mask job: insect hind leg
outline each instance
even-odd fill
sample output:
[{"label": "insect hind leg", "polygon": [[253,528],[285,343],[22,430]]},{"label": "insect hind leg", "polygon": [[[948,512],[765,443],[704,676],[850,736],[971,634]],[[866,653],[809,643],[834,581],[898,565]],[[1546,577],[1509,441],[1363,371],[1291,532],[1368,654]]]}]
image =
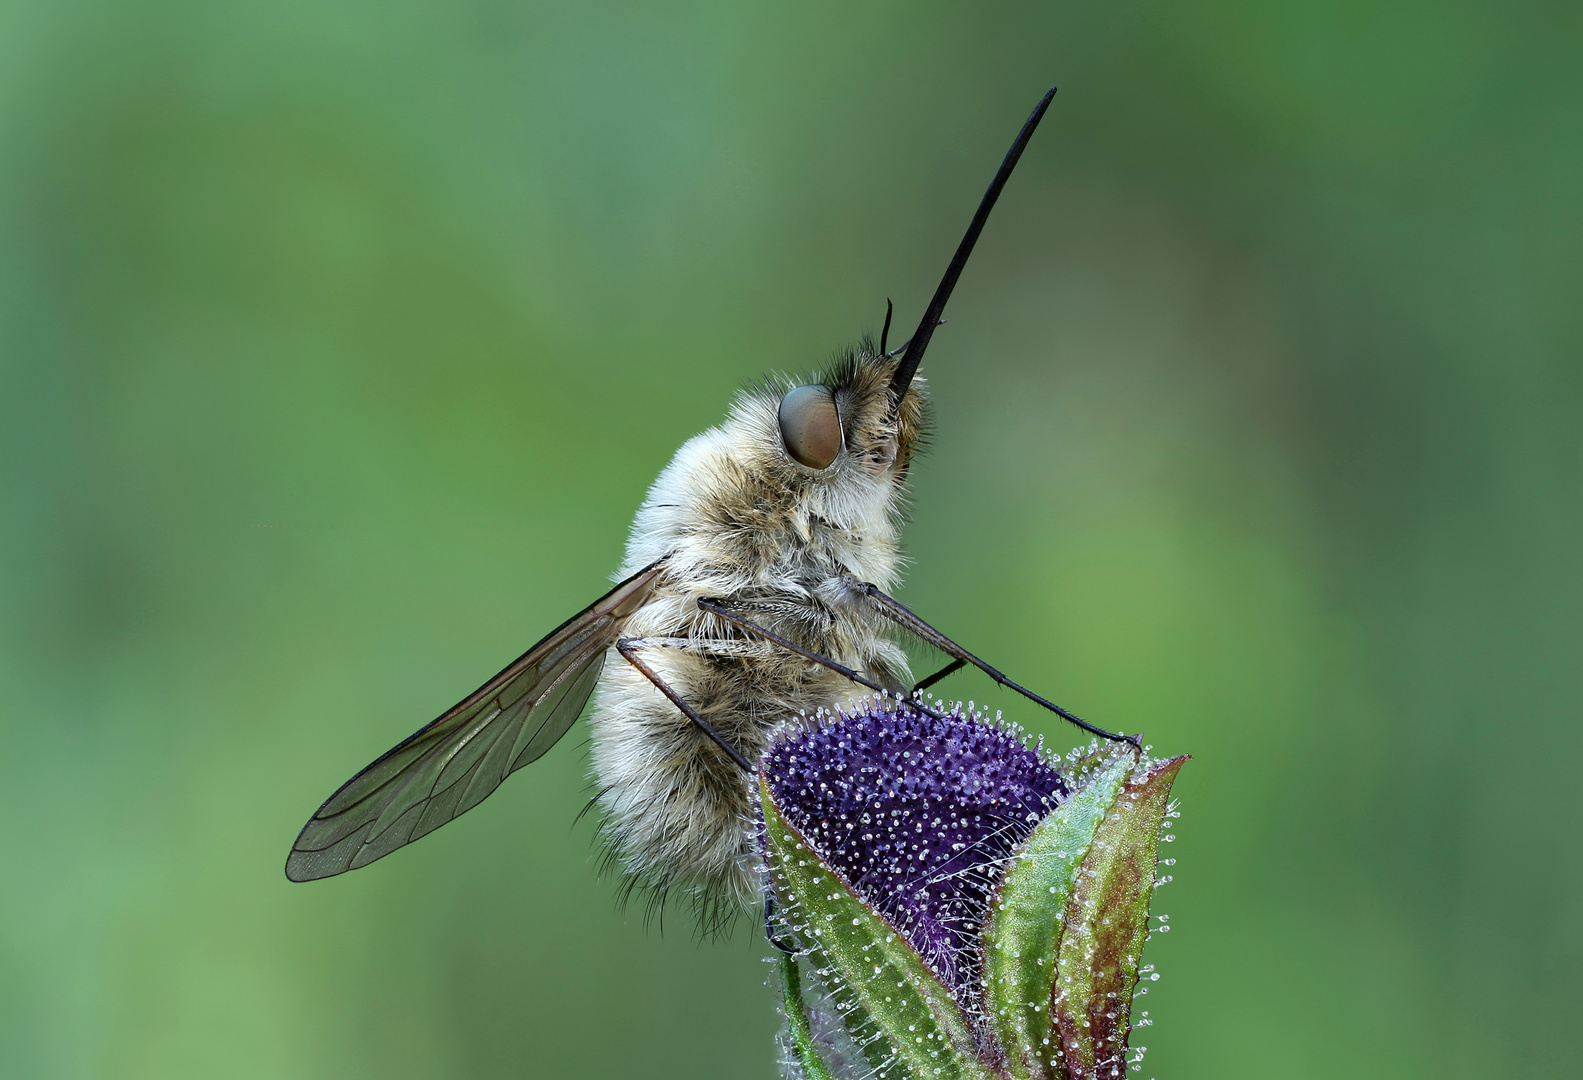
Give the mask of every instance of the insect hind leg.
[{"label": "insect hind leg", "polygon": [[753,775],[757,771],[739,751],[715,731],[690,704],[671,687],[650,667],[637,657],[636,650],[643,642],[639,639],[619,639],[616,644],[617,651],[657,688],[691,721],[713,741],[746,772]]},{"label": "insect hind leg", "polygon": [[775,902],[773,890],[766,890],[763,903],[764,909],[764,928],[767,938],[771,945],[781,952],[794,957],[798,950],[792,943],[786,940],[777,933],[777,906]]}]

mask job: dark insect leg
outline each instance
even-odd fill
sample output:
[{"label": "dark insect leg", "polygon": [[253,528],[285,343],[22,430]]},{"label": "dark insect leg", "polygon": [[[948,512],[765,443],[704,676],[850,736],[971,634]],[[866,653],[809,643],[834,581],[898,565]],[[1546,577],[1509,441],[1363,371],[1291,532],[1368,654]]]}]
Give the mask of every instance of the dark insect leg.
[{"label": "dark insect leg", "polygon": [[1115,742],[1127,742],[1137,746],[1141,744],[1141,738],[1137,735],[1124,736],[1106,731],[1083,720],[1074,714],[1013,682],[999,671],[981,660],[925,622],[908,608],[873,585],[865,583],[862,588],[887,617],[935,648],[960,661],[975,666],[1001,685],[1013,690],[1092,734]]},{"label": "dark insect leg", "polygon": [[[724,741],[702,717],[653,670],[636,657],[636,650],[640,642],[636,639],[621,639],[615,644],[621,655],[647,678],[684,714],[745,770],[751,773],[756,772],[735,748]],[[764,898],[764,927],[767,939],[774,948],[788,955],[795,955],[797,949],[777,935],[775,927],[776,910],[773,893],[766,891]]]},{"label": "dark insect leg", "polygon": [[913,693],[917,694],[923,691],[964,667],[968,661],[959,658],[954,660],[938,671],[916,684],[913,688]]},{"label": "dark insect leg", "polygon": [[[716,615],[727,622],[795,653],[881,695],[899,696],[887,688],[871,680],[845,665],[799,646],[782,636],[748,620],[742,616],[725,608],[713,600],[701,598],[696,602],[699,608]],[[916,701],[911,703],[912,707],[938,719],[942,714]]]},{"label": "dark insect leg", "polygon": [[773,891],[766,891],[764,895],[764,928],[768,941],[778,950],[788,955],[795,955],[797,950],[794,946],[780,938],[776,933],[775,926],[776,908]]},{"label": "dark insect leg", "polygon": [[647,665],[637,658],[634,639],[621,639],[615,644],[620,654],[652,683],[687,717],[743,769],[750,774],[756,773],[754,767],[732,746],[728,743],[682,698]]}]

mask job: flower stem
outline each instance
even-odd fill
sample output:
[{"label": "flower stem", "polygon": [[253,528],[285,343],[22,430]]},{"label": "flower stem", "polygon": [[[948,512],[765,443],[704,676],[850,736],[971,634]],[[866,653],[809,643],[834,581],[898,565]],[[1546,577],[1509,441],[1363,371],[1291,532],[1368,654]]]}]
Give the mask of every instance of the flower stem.
[{"label": "flower stem", "polygon": [[783,1007],[792,1046],[808,1080],[834,1080],[816,1050],[810,1024],[802,1003],[800,971],[795,957],[783,952],[778,959],[782,977]]}]

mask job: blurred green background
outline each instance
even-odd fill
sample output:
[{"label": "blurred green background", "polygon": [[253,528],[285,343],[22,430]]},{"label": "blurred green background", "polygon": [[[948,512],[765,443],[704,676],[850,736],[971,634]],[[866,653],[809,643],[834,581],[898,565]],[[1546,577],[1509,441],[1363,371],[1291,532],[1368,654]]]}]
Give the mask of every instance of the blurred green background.
[{"label": "blurred green background", "polygon": [[[1011,4],[219,3],[13,0],[0,8],[0,764],[0,1075],[22,1077],[772,1077],[773,998],[751,927],[701,943],[681,911],[648,930],[593,867],[583,743],[573,737],[463,820],[366,871],[305,887],[283,880],[285,850],[310,810],[357,768],[462,695],[603,588],[645,487],[684,439],[719,420],[734,389],[767,370],[805,370],[880,321],[887,295],[912,326],[1012,134],[1047,84],[1062,90],[977,250],[926,363],[940,409],[934,450],[917,466],[907,601],[963,642],[1078,712],[1196,758],[1182,778],[1175,879],[1157,898],[1176,932],[1156,938],[1145,1078],[1576,1076],[1583,926],[1578,787],[1583,503],[1583,9],[1568,3],[1219,2]],[[948,685],[1070,745],[1072,733],[964,676]]]}]

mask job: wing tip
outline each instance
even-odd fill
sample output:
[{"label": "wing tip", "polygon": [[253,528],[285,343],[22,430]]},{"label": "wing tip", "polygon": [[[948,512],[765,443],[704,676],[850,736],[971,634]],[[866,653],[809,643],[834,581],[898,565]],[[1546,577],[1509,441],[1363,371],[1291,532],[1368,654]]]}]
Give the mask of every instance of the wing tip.
[{"label": "wing tip", "polygon": [[292,883],[303,883],[335,876],[345,871],[346,867],[327,869],[316,864],[320,861],[314,858],[319,852],[309,852],[293,849],[289,855],[283,868],[285,877]]},{"label": "wing tip", "polygon": [[[467,724],[478,718],[465,712],[497,695],[520,674],[529,658],[542,649],[566,645],[565,631],[583,632],[600,620],[617,629],[648,597],[665,559],[661,558],[628,577],[583,611],[562,624],[466,699],[376,759],[329,797],[304,827],[286,861],[283,874],[292,884],[324,879],[366,866],[461,815],[493,792],[508,775],[545,752],[560,739],[581,714],[602,670],[604,655],[616,633],[594,636],[599,646],[586,655],[574,648],[577,659],[568,664],[527,711],[531,714],[550,697],[548,693],[572,677],[542,723],[519,749],[515,739],[503,744],[512,756],[487,789],[458,809],[464,795],[471,795],[475,775],[444,814],[427,824],[423,819],[437,792],[432,785],[429,795],[405,809],[375,837],[367,835],[382,821],[395,798],[386,789],[446,742],[424,747],[407,759],[394,761],[391,772],[366,790],[354,788],[366,775],[433,733],[434,740],[450,740],[463,726],[441,731],[440,726],[463,715]],[[340,817],[384,794],[387,799],[341,836],[338,828],[330,828],[328,843],[315,848],[325,837],[307,838],[315,825]],[[548,722],[555,718],[575,691],[576,706],[559,730],[536,746]],[[415,810],[420,813],[399,842],[385,846],[378,841]],[[507,709],[498,706],[484,723],[491,723]],[[442,775],[456,751],[454,747],[441,764]],[[546,651],[533,662],[541,665],[554,654]]]}]

